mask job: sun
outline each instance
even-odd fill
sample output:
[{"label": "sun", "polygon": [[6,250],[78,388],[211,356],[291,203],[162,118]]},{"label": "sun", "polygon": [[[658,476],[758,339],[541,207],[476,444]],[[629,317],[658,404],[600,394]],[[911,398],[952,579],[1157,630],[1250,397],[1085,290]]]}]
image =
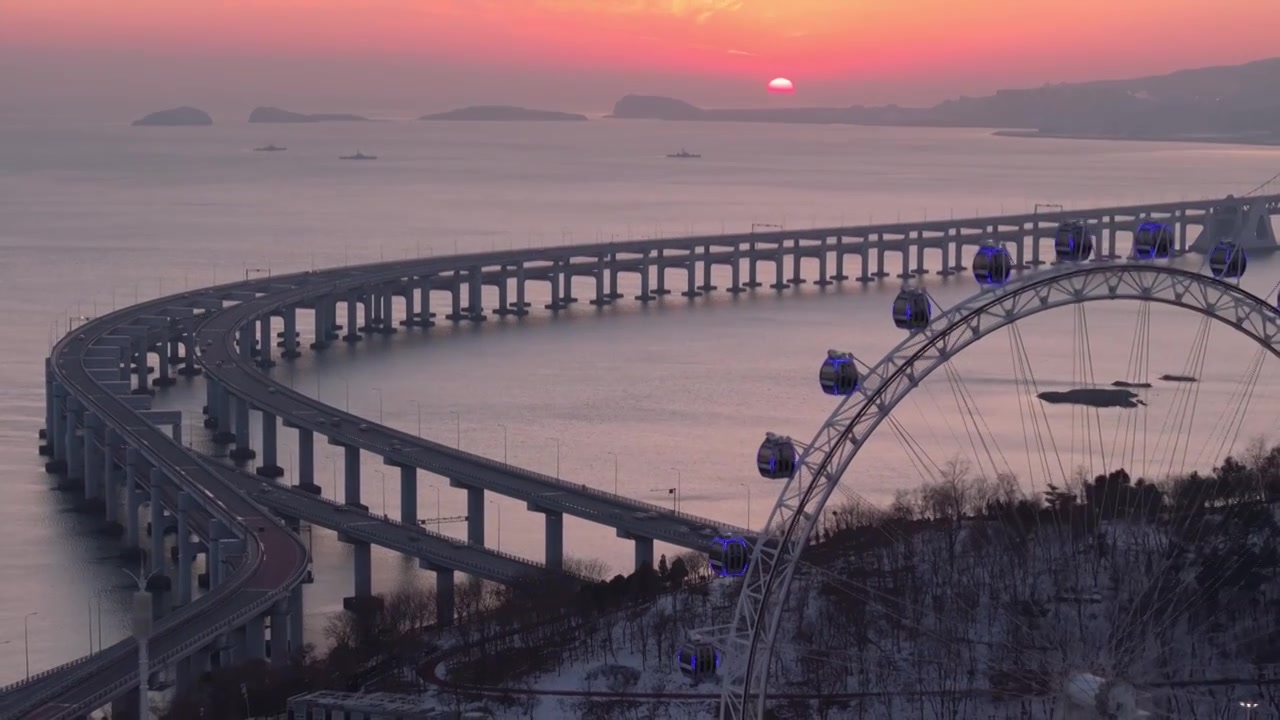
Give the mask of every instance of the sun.
[{"label": "sun", "polygon": [[795,87],[790,79],[779,77],[770,81],[767,86],[768,92],[775,94],[791,94],[795,92]]}]

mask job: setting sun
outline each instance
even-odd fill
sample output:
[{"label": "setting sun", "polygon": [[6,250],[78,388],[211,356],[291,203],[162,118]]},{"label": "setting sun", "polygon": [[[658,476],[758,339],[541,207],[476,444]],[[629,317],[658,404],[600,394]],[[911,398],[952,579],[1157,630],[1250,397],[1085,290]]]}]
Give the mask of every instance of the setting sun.
[{"label": "setting sun", "polygon": [[779,77],[770,81],[767,87],[770,93],[779,94],[791,94],[795,92],[795,88],[793,82],[786,78]]}]

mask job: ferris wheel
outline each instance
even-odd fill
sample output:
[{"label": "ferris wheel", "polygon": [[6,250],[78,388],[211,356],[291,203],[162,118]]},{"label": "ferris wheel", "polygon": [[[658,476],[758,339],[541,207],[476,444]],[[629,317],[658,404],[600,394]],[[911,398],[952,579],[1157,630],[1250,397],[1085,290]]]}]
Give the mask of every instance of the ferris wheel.
[{"label": "ferris wheel", "polygon": [[[944,310],[923,287],[904,287],[892,303],[892,320],[909,335],[874,365],[848,351],[830,350],[819,368],[819,386],[839,402],[809,443],[769,432],[756,453],[758,473],[783,485],[766,524],[753,536],[717,538],[710,549],[710,568],[739,587],[731,622],[692,633],[676,655],[679,671],[696,683],[721,683],[720,718],[763,718],[769,694],[795,696],[800,687],[832,697],[824,706],[800,704],[796,718],[839,708],[861,718],[932,717],[1082,720],[1193,717],[1280,717],[1280,450],[1243,463],[1222,460],[1238,450],[1267,356],[1280,354],[1280,311],[1238,285],[1248,266],[1243,248],[1229,240],[1216,244],[1199,270],[1165,262],[1174,256],[1172,227],[1149,219],[1137,225],[1129,259],[1095,259],[1096,237],[1088,222],[1062,222],[1054,235],[1055,265],[1014,279],[1012,254],[999,243],[980,246],[971,264],[980,292]],[[1125,414],[1078,402],[1050,417],[1018,321],[1055,309],[1073,313],[1072,380],[1097,389],[1086,311],[1094,300],[1137,301],[1126,378],[1110,385],[1134,398]],[[996,332],[1008,336],[1023,437],[1002,444],[982,412],[987,405],[953,363],[958,353]],[[840,480],[882,423],[902,448],[898,456],[925,480],[920,490],[878,506]],[[929,391],[924,382],[936,370],[947,383],[961,421],[949,429],[970,458],[939,459],[892,411]],[[1219,418],[1204,418],[1196,378],[1205,371],[1213,328],[1225,324],[1255,345]],[[1176,349],[1151,340],[1151,313],[1157,306],[1192,311],[1200,317],[1183,370],[1155,393],[1149,373],[1153,354],[1169,363]],[[1001,445],[1019,445],[1040,485],[1026,488]],[[1153,442],[1148,397],[1157,393],[1168,410]],[[1187,474],[1202,461],[1221,464],[1205,475]],[[1070,412],[1070,443],[1059,421]]]}]

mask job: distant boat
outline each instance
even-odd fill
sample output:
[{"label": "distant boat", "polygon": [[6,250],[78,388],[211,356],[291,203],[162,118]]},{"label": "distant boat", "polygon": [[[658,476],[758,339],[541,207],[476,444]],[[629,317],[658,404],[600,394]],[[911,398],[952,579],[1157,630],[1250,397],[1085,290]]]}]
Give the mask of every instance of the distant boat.
[{"label": "distant boat", "polygon": [[685,149],[683,148],[677,153],[667,155],[668,158],[689,159],[697,159],[702,157],[700,154],[690,153]]},{"label": "distant boat", "polygon": [[254,150],[260,152],[273,152],[284,151],[288,149],[285,147],[277,146],[273,144],[268,144],[270,145],[255,148]]},{"label": "distant boat", "polygon": [[345,160],[374,160],[379,159],[374,155],[366,155],[358,150],[355,155],[342,156],[338,159]]}]

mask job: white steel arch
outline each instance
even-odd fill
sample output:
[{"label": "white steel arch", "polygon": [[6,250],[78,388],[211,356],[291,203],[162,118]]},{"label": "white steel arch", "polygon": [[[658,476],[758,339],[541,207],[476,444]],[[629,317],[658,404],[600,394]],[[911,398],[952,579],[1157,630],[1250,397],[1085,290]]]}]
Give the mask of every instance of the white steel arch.
[{"label": "white steel arch", "polygon": [[1140,262],[1062,264],[977,294],[933,318],[929,326],[908,336],[873,367],[864,367],[859,389],[842,400],[807,447],[802,447],[795,474],[785,484],[754,549],[732,623],[714,633],[725,654],[720,717],[727,720],[758,720],[764,716],[769,658],[792,577],[827,502],[864,441],[906,395],[928,375],[977,340],[1012,323],[1047,310],[1097,300],[1123,299],[1156,302],[1195,311],[1232,326],[1280,358],[1280,314],[1266,301],[1234,285],[1194,271]]}]

